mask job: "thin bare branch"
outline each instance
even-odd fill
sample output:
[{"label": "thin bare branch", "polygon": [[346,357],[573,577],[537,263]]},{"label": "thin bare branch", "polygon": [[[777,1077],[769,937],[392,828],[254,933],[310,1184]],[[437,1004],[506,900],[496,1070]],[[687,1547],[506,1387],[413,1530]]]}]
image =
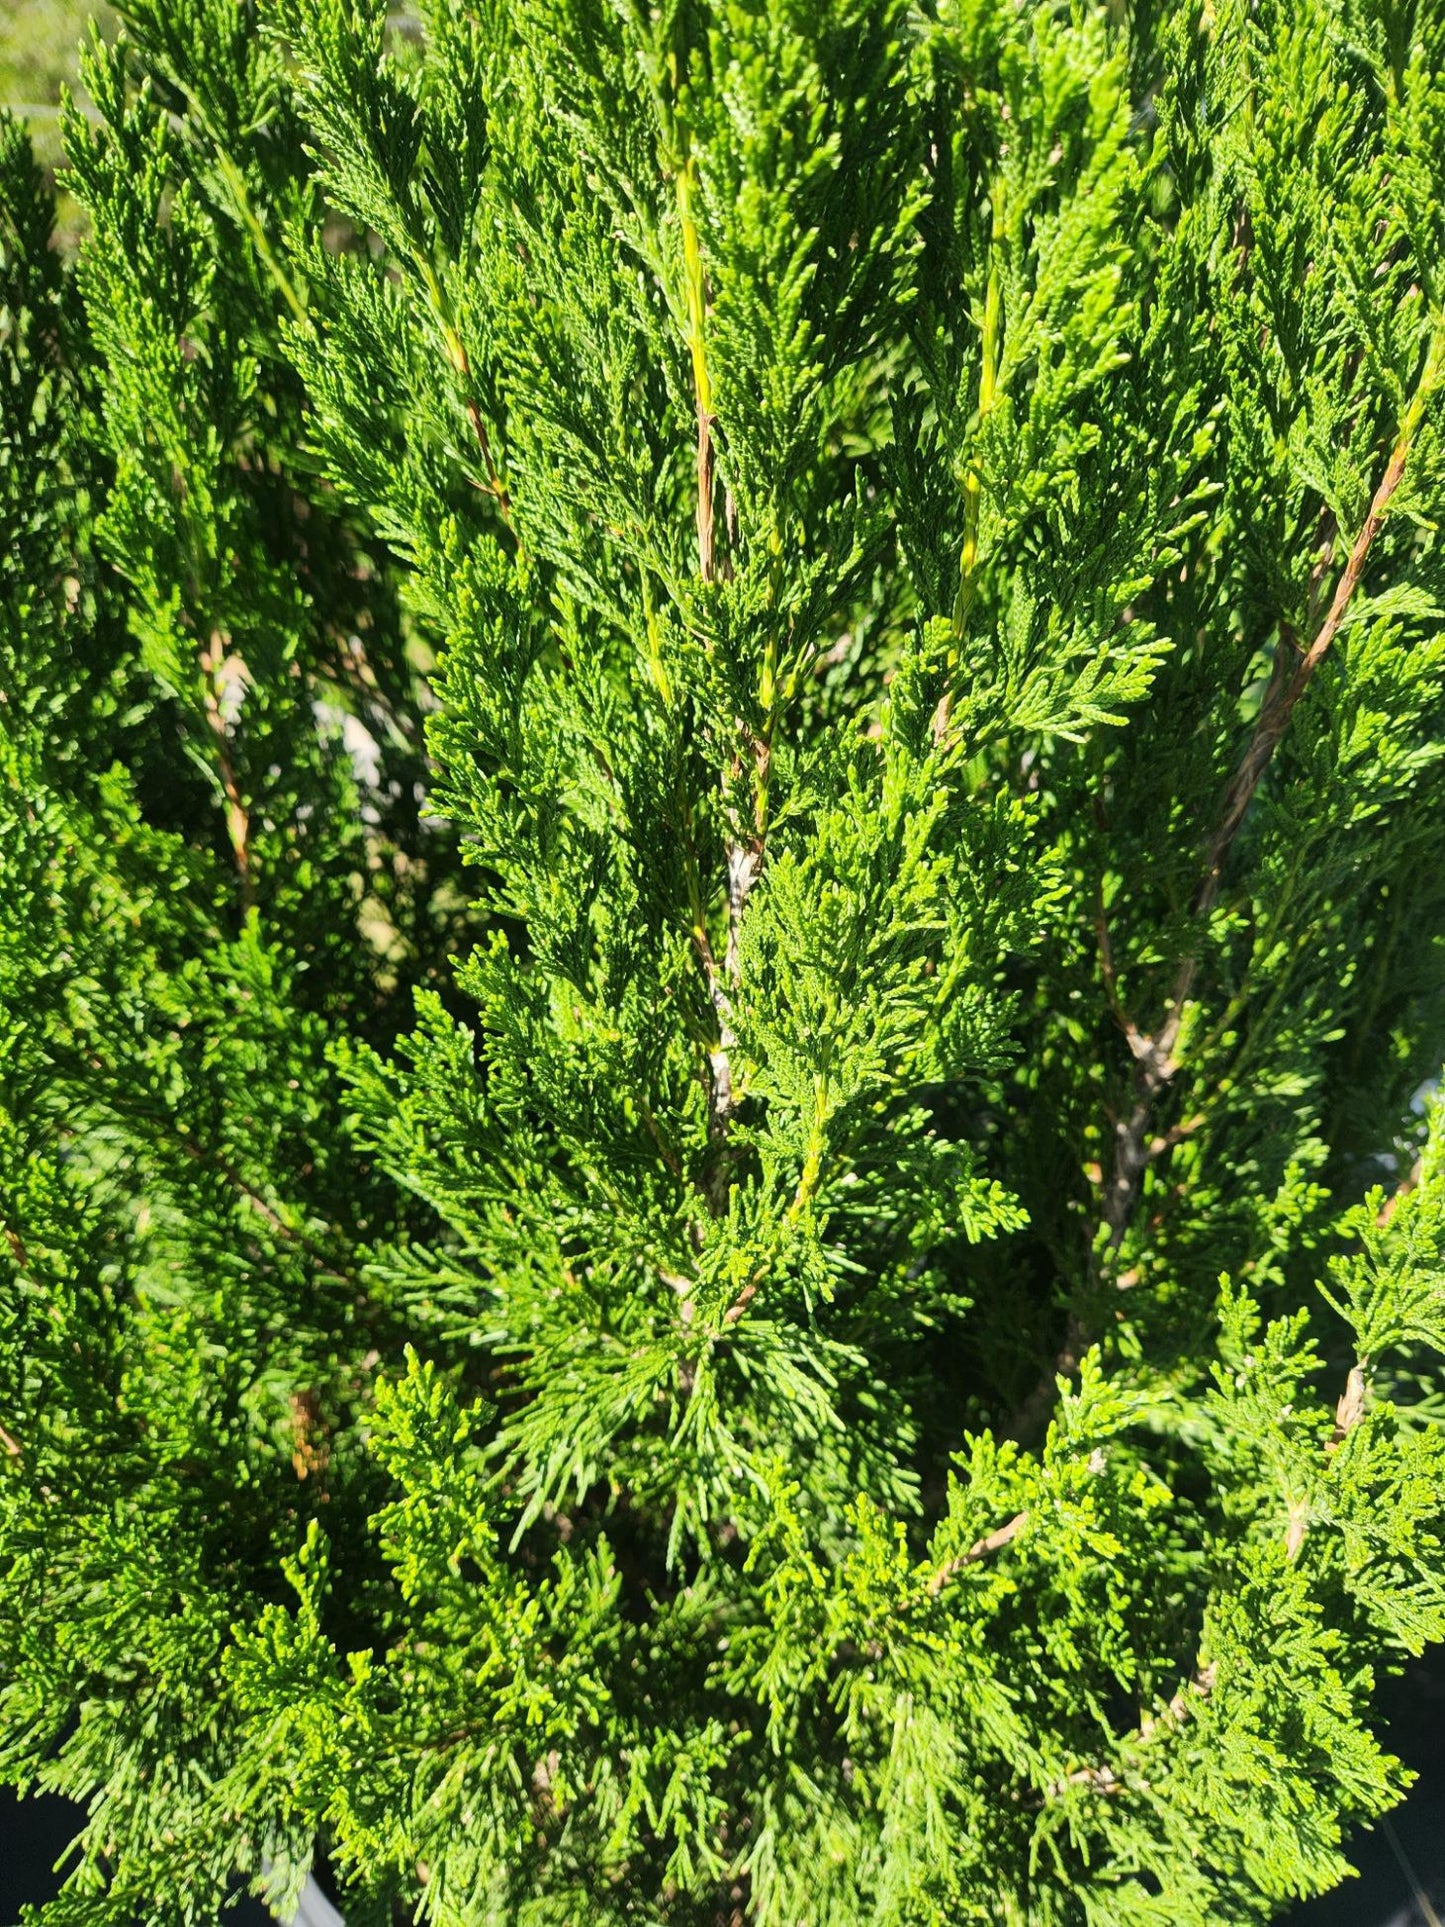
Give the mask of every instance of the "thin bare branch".
[{"label": "thin bare branch", "polygon": [[[1438,384],[1445,361],[1445,328],[1433,335],[1418,385],[1369,508],[1352,545],[1327,612],[1308,649],[1301,656],[1288,625],[1282,624],[1274,667],[1251,737],[1227,788],[1218,822],[1206,848],[1204,875],[1193,906],[1197,920],[1205,921],[1218,900],[1225,864],[1262,779],[1298,705],[1339,634],[1376,539],[1402,480],[1428,398]],[[1179,1068],[1174,1053],[1182,1019],[1198,969],[1198,952],[1181,960],[1163,1025],[1142,1056],[1135,1051],[1142,1073],[1135,1086],[1142,1104],[1148,1111]],[[1125,1227],[1135,1204],[1144,1163],[1138,1159],[1132,1139],[1120,1147],[1126,1162],[1134,1166],[1134,1176],[1123,1183],[1114,1210]],[[1322,577],[1323,557],[1312,576],[1311,599]],[[1147,1129],[1148,1115],[1140,1119],[1140,1129]]]},{"label": "thin bare branch", "polygon": [[453,327],[446,328],[446,343],[449,359],[462,384],[464,404],[488,477],[486,492],[493,497],[505,522],[512,526],[512,507],[509,491],[501,480],[482,413],[474,392],[473,372],[466,347]]},{"label": "thin bare branch", "polygon": [[1028,1510],[1022,1510],[993,1532],[977,1540],[963,1553],[948,1561],[934,1572],[926,1587],[927,1597],[936,1597],[959,1572],[1000,1550],[1011,1542],[1027,1524],[1029,1517]]},{"label": "thin bare branch", "polygon": [[761,1279],[755,1275],[743,1287],[724,1315],[724,1326],[729,1327],[738,1322],[744,1314],[755,1296]]},{"label": "thin bare branch", "polygon": [[702,581],[709,584],[714,578],[715,553],[714,542],[715,455],[712,434],[712,418],[699,399],[697,410],[696,493],[696,528],[699,570]]},{"label": "thin bare branch", "polygon": [[1441,1919],[1413,1864],[1410,1860],[1388,1815],[1383,1813],[1379,1819],[1381,1830],[1410,1889],[1424,1927],[1442,1927]]}]

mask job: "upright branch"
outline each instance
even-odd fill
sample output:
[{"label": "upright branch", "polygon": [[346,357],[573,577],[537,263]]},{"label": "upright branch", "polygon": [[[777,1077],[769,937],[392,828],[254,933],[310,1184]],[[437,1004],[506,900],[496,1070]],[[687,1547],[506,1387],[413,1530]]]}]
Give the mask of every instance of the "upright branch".
[{"label": "upright branch", "polygon": [[[19,1233],[8,1224],[3,1227],[5,1239],[17,1269],[23,1273],[30,1269],[29,1257]],[[9,1457],[18,1459],[23,1455],[21,1445],[13,1434],[0,1424],[0,1447]]]},{"label": "upright branch", "polygon": [[[952,640],[948,661],[950,683],[939,703],[933,724],[935,738],[941,740],[947,732],[952,708],[952,675],[956,671],[978,587],[983,478],[977,447],[970,456],[963,483],[964,532],[959,561],[959,581],[951,614]],[[980,334],[980,370],[974,441],[997,404],[1002,322],[1002,287],[997,254],[1003,238],[1004,185],[998,181],[992,196],[992,245]]]},{"label": "upright branch", "polygon": [[[1206,847],[1204,873],[1193,907],[1196,921],[1203,926],[1217,903],[1227,859],[1258,788],[1296,708],[1339,633],[1374,544],[1402,479],[1429,400],[1445,371],[1445,328],[1442,324],[1432,335],[1422,372],[1385,469],[1349,553],[1328,610],[1311,644],[1289,669],[1293,651],[1287,630],[1282,629],[1275,667],[1246,748],[1227,787],[1218,821]],[[1200,953],[1196,947],[1179,964],[1161,1024],[1152,1035],[1125,1031],[1135,1059],[1134,1100],[1127,1117],[1116,1125],[1114,1165],[1104,1194],[1103,1220],[1108,1232],[1106,1255],[1117,1253],[1135,1210],[1145,1171],[1156,1153],[1153,1121],[1158,1102],[1180,1069],[1176,1043],[1198,970]]]},{"label": "upright branch", "polygon": [[[1219,818],[1206,846],[1203,875],[1192,909],[1201,929],[1217,903],[1227,860],[1251,803],[1296,708],[1340,632],[1374,544],[1401,483],[1430,398],[1445,373],[1445,323],[1433,332],[1418,382],[1368,510],[1352,544],[1330,605],[1309,647],[1300,654],[1283,625],[1273,672],[1248,742],[1225,791]],[[1157,1106],[1180,1070],[1179,1035],[1201,962],[1197,945],[1179,962],[1161,1023],[1149,1034],[1127,1016],[1119,1000],[1115,964],[1101,905],[1096,917],[1106,994],[1134,1058],[1132,1100],[1126,1114],[1115,1121],[1113,1161],[1104,1184],[1101,1213],[1102,1257],[1106,1269],[1118,1253],[1134,1216],[1147,1167],[1179,1138],[1180,1132],[1155,1133]],[[1056,1378],[1075,1372],[1093,1336],[1077,1306],[1070,1311],[1064,1343],[1008,1423],[1007,1436],[1026,1439],[1037,1431],[1052,1403]]]},{"label": "upright branch", "polygon": [[715,570],[714,529],[715,459],[713,440],[712,390],[705,346],[706,282],[693,206],[693,163],[689,160],[678,170],[676,186],[677,202],[683,245],[687,338],[693,375],[697,428],[696,477],[696,527],[699,575],[704,584],[713,582]]},{"label": "upright branch", "polygon": [[[706,352],[706,281],[693,206],[693,162],[685,160],[676,173],[676,199],[683,249],[686,337],[693,379],[697,427],[696,482],[696,529],[699,578],[706,585],[715,579],[714,522],[715,469],[711,381]],[[700,895],[693,905],[693,940],[717,1023],[717,1037],[708,1050],[709,1097],[708,1135],[711,1154],[704,1189],[710,1211],[719,1216],[725,1209],[728,1188],[726,1142],[735,1100],[731,1055],[736,1043],[729,992],[737,977],[734,847],[727,850],[729,933],[724,967],[720,967],[707,928],[706,906]]]},{"label": "upright branch", "polygon": [[1205,918],[1217,900],[1224,864],[1255,792],[1295,708],[1337,636],[1375,540],[1402,479],[1430,395],[1445,369],[1445,331],[1443,327],[1433,335],[1420,379],[1385,470],[1351,550],[1328,611],[1314,640],[1289,676],[1273,676],[1247,749],[1228,788],[1220,820],[1208,847],[1205,875],[1195,906],[1197,915]]},{"label": "upright branch", "polygon": [[[1331,1458],[1363,1419],[1368,1405],[1373,1361],[1362,1356],[1351,1367],[1336,1406],[1335,1423],[1322,1449],[1327,1460]],[[1292,1504],[1289,1513],[1285,1538],[1285,1549],[1288,1560],[1294,1563],[1302,1548],[1311,1523],[1308,1505]]]},{"label": "upright branch", "polygon": [[[709,1051],[709,1097],[708,1136],[714,1153],[705,1187],[710,1208],[719,1215],[725,1207],[728,1187],[726,1141],[737,1096],[730,1057],[737,1041],[732,1024],[731,997],[740,977],[740,930],[747,899],[761,871],[763,851],[763,814],[770,746],[750,738],[758,801],[752,825],[741,823],[726,794],[744,765],[742,755],[730,754],[724,785],[728,832],[726,844],[728,931],[721,968],[712,947],[701,906],[695,908],[693,938],[717,1020],[718,1038]],[[695,180],[691,158],[676,170],[676,196],[683,251],[686,336],[692,370],[697,424],[696,481],[696,527],[699,580],[711,585],[718,577],[715,537],[716,472],[712,384],[706,346],[707,285],[693,203]]]}]

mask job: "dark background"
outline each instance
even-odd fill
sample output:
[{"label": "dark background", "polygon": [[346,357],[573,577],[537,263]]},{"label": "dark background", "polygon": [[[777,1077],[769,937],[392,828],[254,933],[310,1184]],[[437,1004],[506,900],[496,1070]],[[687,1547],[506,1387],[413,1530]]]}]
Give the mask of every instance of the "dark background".
[{"label": "dark background", "polygon": [[[1415,1666],[1385,1689],[1381,1700],[1390,1725],[1387,1745],[1422,1776],[1404,1805],[1390,1817],[1395,1840],[1433,1908],[1445,1920],[1445,1657]],[[1432,1927],[1431,1917],[1413,1899],[1411,1883],[1384,1828],[1359,1833],[1350,1852],[1360,1874],[1322,1899],[1294,1911],[1288,1927]],[[12,1927],[24,1902],[40,1902],[55,1890],[56,1881],[50,1870],[76,1829],[72,1809],[56,1798],[19,1803],[0,1792],[0,1927]],[[270,1927],[270,1918],[257,1902],[242,1899],[227,1917],[227,1927]]]},{"label": "dark background", "polygon": [[1361,1875],[1291,1915],[1289,1927],[1432,1927],[1432,1918],[1415,1901],[1407,1874],[1396,1855],[1395,1844],[1403,1854],[1437,1916],[1445,1920],[1445,1657],[1437,1651],[1381,1691],[1382,1709],[1390,1722],[1384,1744],[1421,1775],[1404,1805],[1389,1816],[1390,1824],[1356,1836],[1349,1853]]},{"label": "dark background", "polygon": [[[51,1870],[65,1852],[83,1817],[68,1802],[49,1796],[18,1802],[8,1791],[0,1790],[0,1927],[14,1927],[23,1904],[37,1904],[54,1895],[61,1881]],[[271,1915],[255,1900],[243,1897],[226,1916],[227,1927],[276,1927]]]}]

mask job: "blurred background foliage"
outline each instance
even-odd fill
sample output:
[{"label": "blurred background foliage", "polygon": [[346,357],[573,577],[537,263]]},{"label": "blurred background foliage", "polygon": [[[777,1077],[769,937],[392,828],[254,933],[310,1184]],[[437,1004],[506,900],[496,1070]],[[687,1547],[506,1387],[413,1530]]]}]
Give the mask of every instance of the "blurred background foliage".
[{"label": "blurred background foliage", "polygon": [[[61,159],[59,103],[63,86],[77,91],[78,51],[91,19],[96,19],[107,34],[114,30],[114,15],[104,0],[0,0],[0,102],[27,119],[37,156],[47,168],[56,169]],[[80,217],[78,207],[61,191],[58,230],[62,245],[74,245],[79,236]]]},{"label": "blurred background foliage", "polygon": [[8,105],[23,108],[36,124],[38,135],[46,132],[46,122],[52,123],[62,81],[75,81],[76,51],[88,18],[93,15],[106,19],[110,10],[89,0],[8,0],[0,14],[0,96]]}]

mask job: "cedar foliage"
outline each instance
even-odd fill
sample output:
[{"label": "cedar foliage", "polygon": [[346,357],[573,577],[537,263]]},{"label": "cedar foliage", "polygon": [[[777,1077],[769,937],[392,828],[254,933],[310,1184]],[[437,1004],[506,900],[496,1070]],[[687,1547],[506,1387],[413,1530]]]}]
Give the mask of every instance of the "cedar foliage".
[{"label": "cedar foliage", "polygon": [[120,43],[91,45],[66,176],[91,225],[72,272],[19,127],[0,131],[0,1426],[0,1775],[90,1802],[55,1926],[212,1921],[243,1883],[284,1908],[320,1851],[353,1923],[1155,1926],[1260,1921],[1345,1874],[1344,1839],[1404,1787],[1371,1722],[1374,1679],[1445,1634],[1445,1115],[1421,1096],[1445,1052],[1445,871],[1441,867],[1445,12],[1438,0],[428,0],[418,27],[373,0],[126,0]]}]

